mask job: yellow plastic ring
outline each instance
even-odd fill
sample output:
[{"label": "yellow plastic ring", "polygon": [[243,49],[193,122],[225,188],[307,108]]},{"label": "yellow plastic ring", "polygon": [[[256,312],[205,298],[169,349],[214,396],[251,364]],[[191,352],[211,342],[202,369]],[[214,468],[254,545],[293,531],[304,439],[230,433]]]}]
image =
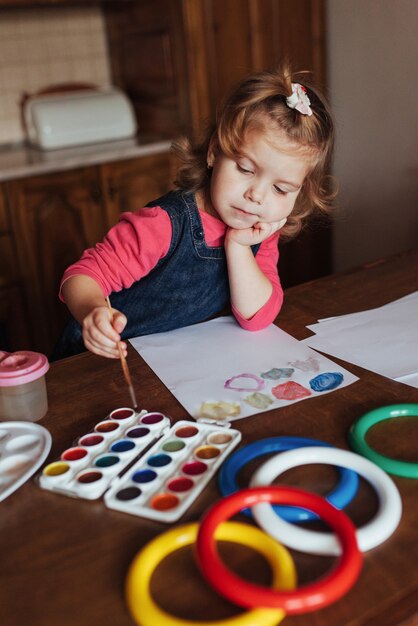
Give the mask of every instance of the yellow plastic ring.
[{"label": "yellow plastic ring", "polygon": [[[198,523],[190,523],[172,529],[157,537],[145,546],[135,558],[129,569],[126,582],[126,596],[128,607],[135,621],[142,626],[212,626],[275,626],[286,616],[282,609],[270,608],[257,608],[224,620],[198,621],[179,619],[167,613],[156,604],[151,596],[149,588],[152,575],[161,560],[173,552],[188,545],[195,543],[197,537]],[[243,544],[254,549],[266,558],[272,568],[273,576],[272,587],[291,591],[296,585],[296,573],[294,563],[287,549],[256,527],[237,522],[223,522],[216,530],[215,539]]]}]

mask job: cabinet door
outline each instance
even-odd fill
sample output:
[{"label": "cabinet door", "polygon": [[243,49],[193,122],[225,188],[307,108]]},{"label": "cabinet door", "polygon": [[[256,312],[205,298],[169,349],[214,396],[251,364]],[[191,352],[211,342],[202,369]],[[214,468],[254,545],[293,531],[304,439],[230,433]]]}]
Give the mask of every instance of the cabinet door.
[{"label": "cabinet door", "polygon": [[26,347],[49,354],[68,316],[67,309],[58,299],[58,290],[62,275],[67,266],[79,258],[84,249],[94,244],[102,238],[108,227],[102,206],[98,172],[97,168],[86,168],[14,181],[7,183],[8,211],[16,249],[17,262],[23,294],[28,308],[28,322],[31,345]]},{"label": "cabinet door", "polygon": [[16,260],[14,246],[12,236],[10,230],[10,225],[6,211],[6,207],[5,198],[2,187],[0,187],[0,288],[5,288],[16,283],[19,277],[19,273],[16,264]]},{"label": "cabinet door", "polygon": [[29,316],[22,291],[18,286],[10,286],[6,288],[0,288],[0,350],[12,351],[28,349],[32,347],[29,331],[28,320]]},{"label": "cabinet door", "polygon": [[104,192],[104,197],[108,222],[112,225],[117,222],[120,213],[126,211],[133,211],[146,205],[151,201],[162,195],[172,188],[172,182],[174,177],[172,156],[168,153],[164,153],[106,164],[101,167],[102,184]]},{"label": "cabinet door", "polygon": [[27,308],[24,303],[24,295],[18,269],[14,243],[10,229],[10,225],[6,211],[5,199],[2,188],[0,186],[0,350],[12,351],[27,348],[29,344],[29,339],[27,317]]},{"label": "cabinet door", "polygon": [[[102,6],[106,21],[112,77],[112,82],[127,93],[134,107],[140,129],[145,132],[156,133],[161,136],[172,137],[180,132],[186,131],[189,125],[190,113],[188,103],[188,95],[186,65],[182,32],[182,9],[180,0],[142,0],[138,2],[110,2]],[[202,1],[193,0],[198,9]]]},{"label": "cabinet door", "polygon": [[208,0],[199,4],[193,0],[182,0],[184,19],[184,35],[189,75],[189,92],[191,113],[190,128],[198,130],[204,117],[214,118],[217,104],[233,86],[245,76],[255,71],[274,68],[284,57],[290,59],[296,70],[313,70],[317,79],[321,83],[325,74],[324,19],[324,0],[238,0]]}]

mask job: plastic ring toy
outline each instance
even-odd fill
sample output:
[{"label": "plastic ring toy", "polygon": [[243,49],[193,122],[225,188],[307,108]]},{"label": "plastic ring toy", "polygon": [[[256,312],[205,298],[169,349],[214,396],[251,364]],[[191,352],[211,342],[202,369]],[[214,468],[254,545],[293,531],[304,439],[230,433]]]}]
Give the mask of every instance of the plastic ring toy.
[{"label": "plastic ring toy", "polygon": [[[362,557],[357,545],[354,526],[345,514],[331,505],[323,497],[299,489],[270,486],[239,491],[221,500],[212,507],[203,519],[199,530],[196,544],[198,561],[203,574],[208,581],[218,592],[229,600],[246,608],[255,606],[280,607],[288,614],[296,614],[308,612],[321,608],[339,599],[354,583],[361,569]],[[219,524],[245,507],[253,506],[257,503],[281,503],[308,508],[316,513],[335,530],[341,542],[342,548],[342,555],[330,573],[314,583],[306,585],[294,591],[280,591],[253,584],[243,580],[230,571],[222,562],[216,549],[215,534]]]},{"label": "plastic ring toy", "polygon": [[408,478],[418,478],[418,463],[402,461],[381,454],[372,449],[366,442],[365,437],[368,430],[374,425],[387,419],[409,416],[418,416],[418,404],[399,404],[380,407],[365,414],[356,421],[351,427],[349,434],[349,441],[352,448],[375,463],[385,471],[391,474]]},{"label": "plastic ring toy", "polygon": [[[313,446],[334,447],[329,444],[318,440],[299,437],[289,437],[282,436],[269,438],[254,442],[237,450],[226,460],[221,469],[218,483],[221,494],[225,496],[235,492],[239,489],[237,482],[237,476],[240,470],[249,462],[259,457],[275,452],[280,452],[306,446]],[[348,505],[357,493],[359,481],[357,474],[345,468],[339,468],[341,475],[340,483],[328,495],[326,499],[337,508],[341,509]],[[273,508],[277,515],[290,522],[299,522],[316,519],[316,515],[309,511],[299,508],[274,505]],[[251,516],[251,509],[245,509],[240,512]]]},{"label": "plastic ring toy", "polygon": [[[313,447],[308,447],[282,453],[272,458],[259,468],[251,480],[251,486],[266,485],[283,472],[297,466],[313,463],[321,463],[349,467],[368,480],[377,492],[380,506],[375,518],[356,531],[359,549],[364,552],[377,546],[383,542],[394,532],[400,520],[402,511],[401,499],[397,488],[388,475],[375,464],[361,456],[347,450]],[[331,533],[321,533],[304,529],[288,523],[275,515],[270,505],[262,503],[253,507],[253,514],[259,525],[272,536],[289,547],[312,554],[331,555],[337,555],[341,553],[341,547],[335,536]]]},{"label": "plastic ring toy", "polygon": [[[131,565],[126,582],[126,595],[128,606],[135,621],[143,626],[254,626],[273,626],[281,622],[285,615],[282,609],[258,608],[224,620],[206,621],[193,621],[176,618],[163,610],[154,602],[149,590],[150,582],[153,572],[163,558],[173,552],[196,541],[198,526],[197,522],[177,527],[157,537],[142,549]],[[228,522],[219,526],[216,535],[217,539],[243,544],[253,548],[262,554],[268,561],[273,569],[273,588],[293,589],[296,584],[296,575],[293,560],[286,549],[257,528],[237,522]]]}]

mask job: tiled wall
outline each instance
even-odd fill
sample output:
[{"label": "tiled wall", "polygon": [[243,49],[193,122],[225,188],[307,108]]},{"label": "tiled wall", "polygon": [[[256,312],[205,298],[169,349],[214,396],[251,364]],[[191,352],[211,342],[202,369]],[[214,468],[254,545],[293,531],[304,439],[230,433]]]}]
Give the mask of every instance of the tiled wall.
[{"label": "tiled wall", "polygon": [[91,7],[84,8],[45,8],[9,10],[0,11],[0,144],[18,142],[24,138],[20,117],[20,107],[19,103],[24,92],[33,93],[48,86],[60,83],[77,82],[85,82],[103,86],[109,85],[111,81],[106,42],[104,20],[99,7]]}]

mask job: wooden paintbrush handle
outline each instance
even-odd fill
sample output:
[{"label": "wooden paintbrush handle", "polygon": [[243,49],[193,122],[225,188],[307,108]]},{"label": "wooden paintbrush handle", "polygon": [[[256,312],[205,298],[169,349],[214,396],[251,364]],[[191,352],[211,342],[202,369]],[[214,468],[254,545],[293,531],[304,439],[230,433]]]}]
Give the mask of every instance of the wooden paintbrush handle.
[{"label": "wooden paintbrush handle", "polygon": [[[129,369],[126,359],[123,353],[120,340],[117,342],[120,358],[121,364],[125,380],[128,386],[132,401],[135,409],[137,408],[136,398]],[[113,314],[111,305],[109,297],[105,298],[109,310],[110,316],[111,321],[113,321]]]}]

